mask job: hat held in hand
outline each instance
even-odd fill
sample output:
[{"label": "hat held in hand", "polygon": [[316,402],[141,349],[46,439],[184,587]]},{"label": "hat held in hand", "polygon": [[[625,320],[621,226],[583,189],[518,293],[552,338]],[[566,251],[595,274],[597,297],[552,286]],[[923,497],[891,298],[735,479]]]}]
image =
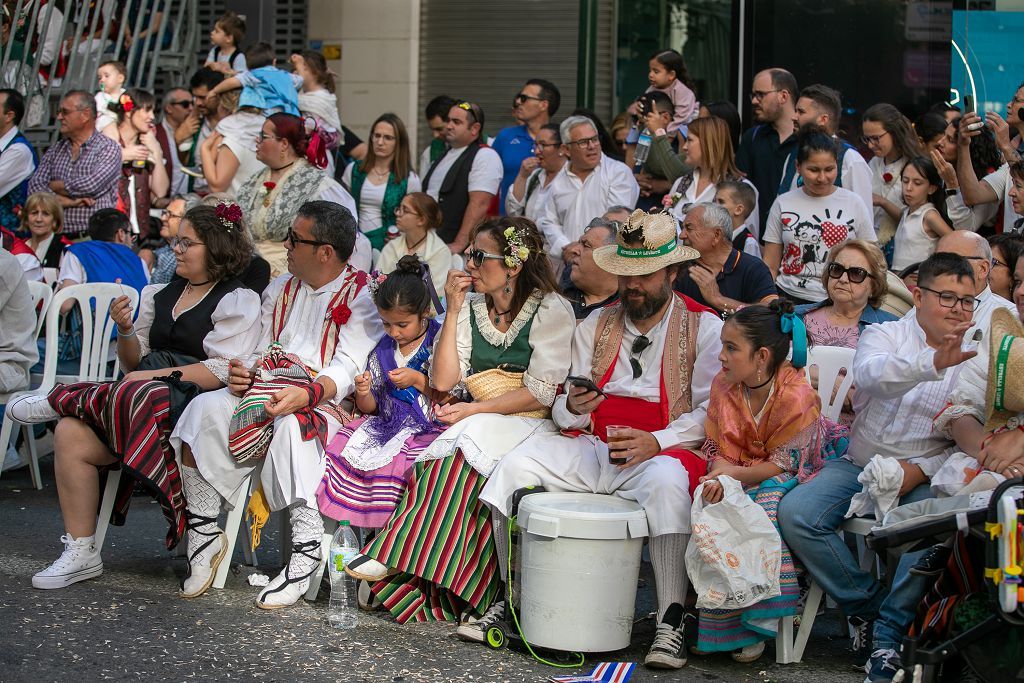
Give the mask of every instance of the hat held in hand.
[{"label": "hat held in hand", "polygon": [[667,212],[650,213],[637,208],[618,231],[617,244],[594,249],[593,258],[598,267],[611,274],[622,276],[639,276],[653,273],[670,265],[700,258],[700,252],[678,242],[677,219]]},{"label": "hat held in hand", "polygon": [[992,314],[989,340],[990,351],[986,397],[986,421],[984,431],[988,433],[1006,426],[1007,420],[1016,416],[1024,411],[1024,326],[1012,312],[1003,308],[997,308]]}]

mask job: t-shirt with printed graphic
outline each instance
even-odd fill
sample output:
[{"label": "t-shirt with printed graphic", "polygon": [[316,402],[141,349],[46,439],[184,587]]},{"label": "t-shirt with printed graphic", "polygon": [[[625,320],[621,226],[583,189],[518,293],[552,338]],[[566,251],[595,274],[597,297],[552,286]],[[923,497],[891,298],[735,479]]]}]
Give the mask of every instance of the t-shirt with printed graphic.
[{"label": "t-shirt with printed graphic", "polygon": [[830,250],[835,245],[855,237],[873,242],[876,240],[871,214],[861,198],[849,190],[838,187],[827,197],[814,197],[807,194],[803,186],[778,196],[772,205],[767,219],[764,237],[764,242],[782,245],[782,256],[776,284],[785,293],[802,300],[813,302],[820,301],[828,297],[820,279]]}]

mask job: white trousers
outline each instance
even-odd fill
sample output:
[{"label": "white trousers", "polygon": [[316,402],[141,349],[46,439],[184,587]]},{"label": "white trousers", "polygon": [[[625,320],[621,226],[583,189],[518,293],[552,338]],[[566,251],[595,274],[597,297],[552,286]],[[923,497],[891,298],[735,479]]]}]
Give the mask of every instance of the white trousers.
[{"label": "white trousers", "polygon": [[691,501],[688,484],[688,472],[677,459],[667,456],[657,456],[634,467],[620,468],[609,463],[607,444],[592,436],[569,437],[544,434],[530,437],[498,462],[481,493],[479,498],[508,518],[512,495],[517,489],[531,485],[540,485],[553,492],[584,492],[613,495],[636,502],[644,508],[651,536],[676,533],[689,534]]},{"label": "white trousers", "polygon": [[[228,451],[228,430],[231,416],[240,399],[225,389],[201,394],[189,403],[171,435],[171,441],[180,461],[182,444],[188,444],[192,451],[200,474],[227,501],[231,501],[240,487],[248,483],[248,477],[259,467],[258,473],[265,497],[272,511],[285,509],[296,503],[317,509],[316,492],[324,473],[326,464],[324,452],[318,440],[302,441],[297,417],[290,415],[274,419],[273,435],[267,455],[261,460],[238,464]],[[325,413],[328,423],[328,441],[339,430],[340,424]]]}]

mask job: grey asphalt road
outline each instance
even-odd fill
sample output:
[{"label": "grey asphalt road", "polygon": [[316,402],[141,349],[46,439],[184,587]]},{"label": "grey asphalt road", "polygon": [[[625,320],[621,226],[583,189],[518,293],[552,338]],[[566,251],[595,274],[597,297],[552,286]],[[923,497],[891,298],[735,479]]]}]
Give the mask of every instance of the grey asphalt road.
[{"label": "grey asphalt road", "polygon": [[[539,682],[556,673],[589,672],[596,661],[641,661],[654,631],[651,619],[637,623],[629,650],[589,658],[582,668],[559,672],[511,649],[496,651],[456,640],[451,624],[397,624],[385,613],[361,613],[356,630],[335,631],[324,620],[327,590],[315,602],[273,612],[261,611],[252,604],[257,590],[243,580],[250,568],[234,567],[226,587],[189,602],[178,597],[178,586],[186,571],[186,559],[174,557],[162,547],[166,527],[157,505],[148,498],[135,497],[126,527],[110,527],[104,552],[104,575],[57,592],[31,589],[30,576],[59,556],[63,530],[50,460],[43,460],[44,490],[33,490],[27,468],[0,477],[0,680],[8,683],[54,681],[64,683],[111,680],[218,681],[345,681],[349,683],[401,683],[426,681]],[[638,667],[631,680],[636,683],[655,681],[858,682],[863,680],[834,611],[817,619],[804,662],[794,665],[775,665],[773,643],[759,663],[738,665],[725,656],[691,657],[688,665],[679,672],[654,672]],[[261,571],[277,573],[279,562],[276,515],[271,519],[258,554]],[[638,596],[637,615],[653,610],[653,577],[645,564]],[[240,549],[232,562],[243,562]]]}]

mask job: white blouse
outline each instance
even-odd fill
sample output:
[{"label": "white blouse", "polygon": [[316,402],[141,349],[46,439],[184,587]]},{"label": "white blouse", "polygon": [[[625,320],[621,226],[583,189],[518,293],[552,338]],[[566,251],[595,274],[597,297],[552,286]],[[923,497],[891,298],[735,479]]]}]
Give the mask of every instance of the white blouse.
[{"label": "white blouse", "polygon": [[[534,317],[528,340],[532,352],[523,380],[526,387],[539,403],[549,407],[553,404],[558,386],[566,379],[571,363],[572,336],[575,329],[575,318],[570,303],[556,292],[541,296],[536,291],[527,301],[507,332],[503,333],[496,329],[487,311],[485,295],[471,292],[459,312],[456,339],[461,375],[460,381],[471,374],[472,331],[469,313],[472,307],[480,334],[492,345],[510,347],[530,319]],[[435,357],[441,338],[439,333],[433,353]]]},{"label": "white blouse", "polygon": [[[223,383],[227,383],[230,358],[245,358],[250,355],[255,347],[260,335],[259,312],[259,295],[244,286],[228,293],[220,300],[211,317],[213,328],[203,340],[203,348],[208,358],[201,363]],[[168,285],[158,284],[144,287],[141,294],[138,317],[135,324],[136,335],[140,346],[140,358],[150,352],[149,333],[155,318],[155,307],[154,296]],[[200,300],[187,309],[182,310],[176,315],[171,311],[174,320],[200,303],[211,292],[212,288]]]},{"label": "white blouse", "polygon": [[[394,215],[386,217],[382,216],[381,206],[384,199],[387,183],[373,184],[367,176],[360,189],[358,222],[360,230],[364,232],[370,232],[379,228],[394,225],[395,219]],[[407,184],[407,194],[421,191],[421,182],[419,176],[410,171]],[[345,169],[342,179],[342,184],[347,188],[351,188],[352,182],[353,165],[359,162],[352,162]]]},{"label": "white blouse", "polygon": [[[452,266],[452,255],[446,243],[433,231],[428,231],[426,237],[414,252],[421,260],[429,264],[431,279],[439,298],[444,298],[444,286],[448,273]],[[405,237],[401,236],[386,243],[380,253],[375,269],[382,273],[390,273],[396,268],[399,260],[407,254]]]},{"label": "white blouse", "polygon": [[226,117],[218,123],[216,129],[223,137],[221,146],[226,147],[233,153],[237,160],[239,165],[229,187],[230,193],[236,196],[239,189],[244,182],[254,174],[263,170],[266,166],[256,158],[256,141],[266,119],[262,115],[249,112],[239,112]]},{"label": "white blouse", "polygon": [[[692,206],[698,203],[714,203],[718,185],[710,184],[698,196],[697,191],[700,178],[700,170],[695,168],[692,172],[692,181],[680,198],[673,206],[671,212],[677,219],[681,223]],[[741,180],[755,191],[755,205],[745,221],[755,239],[761,235],[761,229],[759,215],[759,194],[755,186],[748,179]],[[685,174],[674,182],[668,194],[673,195],[678,191],[685,176]]]},{"label": "white blouse", "polygon": [[[872,192],[885,198],[892,202],[902,210],[905,206],[902,197],[901,171],[907,162],[907,158],[902,157],[888,164],[884,162],[883,158],[875,156],[867,163],[871,172]],[[881,241],[888,241],[895,233],[897,221],[880,207],[867,207],[873,210],[874,225],[877,237]],[[889,180],[885,180],[886,174],[890,175]]]}]

